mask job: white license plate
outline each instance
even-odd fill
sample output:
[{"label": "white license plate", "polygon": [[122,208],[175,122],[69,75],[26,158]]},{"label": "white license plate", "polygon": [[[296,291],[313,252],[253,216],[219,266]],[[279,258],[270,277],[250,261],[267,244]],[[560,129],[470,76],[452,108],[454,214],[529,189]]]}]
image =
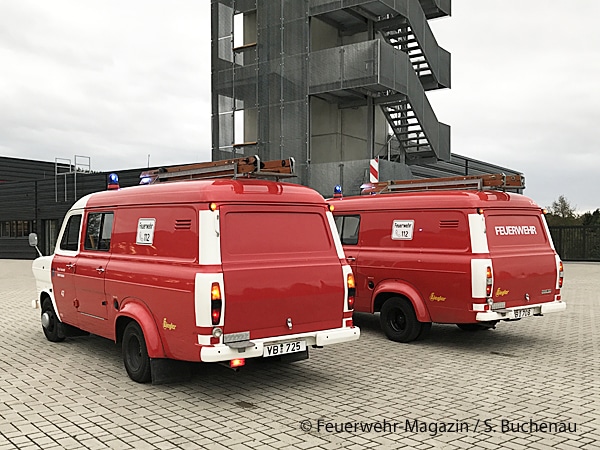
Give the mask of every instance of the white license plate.
[{"label": "white license plate", "polygon": [[532,307],[527,309],[523,309],[515,310],[514,312],[515,318],[519,318],[528,317],[532,315],[533,311]]},{"label": "white license plate", "polygon": [[295,341],[293,342],[287,342],[278,344],[266,345],[264,346],[264,350],[263,357],[268,357],[304,351],[306,350],[306,341]]}]

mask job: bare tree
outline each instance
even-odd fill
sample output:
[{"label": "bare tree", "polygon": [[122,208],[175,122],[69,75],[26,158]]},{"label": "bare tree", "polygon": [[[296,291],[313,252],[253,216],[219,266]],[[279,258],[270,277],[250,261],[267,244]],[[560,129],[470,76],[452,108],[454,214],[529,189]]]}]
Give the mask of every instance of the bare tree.
[{"label": "bare tree", "polygon": [[576,205],[572,205],[565,196],[561,195],[554,201],[550,207],[547,207],[549,213],[559,218],[566,219],[573,219],[577,217],[575,213]]}]

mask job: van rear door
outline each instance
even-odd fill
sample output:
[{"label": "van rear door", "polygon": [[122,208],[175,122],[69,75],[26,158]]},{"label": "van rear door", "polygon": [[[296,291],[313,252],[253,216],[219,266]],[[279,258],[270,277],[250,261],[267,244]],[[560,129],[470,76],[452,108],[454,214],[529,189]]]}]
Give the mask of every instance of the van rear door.
[{"label": "van rear door", "polygon": [[547,228],[539,211],[505,210],[507,211],[486,211],[486,227],[489,249],[493,267],[493,302],[505,302],[507,307],[523,306],[545,302],[553,301],[556,293],[557,267],[556,253],[546,232]]},{"label": "van rear door", "polygon": [[345,299],[344,278],[324,206],[291,206],[260,204],[224,205],[220,208],[221,250],[225,294],[224,319],[224,332],[228,334],[249,331],[251,339],[279,336],[341,327]]}]

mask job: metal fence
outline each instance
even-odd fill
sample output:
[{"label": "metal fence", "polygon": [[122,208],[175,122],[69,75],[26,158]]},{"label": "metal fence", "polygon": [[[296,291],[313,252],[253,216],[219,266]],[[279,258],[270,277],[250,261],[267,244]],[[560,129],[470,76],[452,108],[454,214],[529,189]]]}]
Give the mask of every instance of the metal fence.
[{"label": "metal fence", "polygon": [[553,226],[549,227],[556,250],[563,261],[600,261],[600,226]]}]

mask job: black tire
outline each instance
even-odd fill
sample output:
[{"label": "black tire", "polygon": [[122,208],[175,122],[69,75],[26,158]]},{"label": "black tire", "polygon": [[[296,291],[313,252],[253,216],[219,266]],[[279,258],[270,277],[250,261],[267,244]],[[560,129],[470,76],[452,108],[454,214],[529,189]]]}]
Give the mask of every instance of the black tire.
[{"label": "black tire", "polygon": [[462,330],[468,332],[474,332],[487,329],[487,327],[485,327],[479,324],[475,323],[462,323],[458,324],[455,324]]},{"label": "black tire", "polygon": [[42,325],[42,329],[47,339],[52,342],[60,342],[64,341],[65,337],[63,333],[61,333],[60,326],[60,322],[54,310],[52,302],[50,298],[46,297],[42,302],[41,313],[41,318],[44,314],[48,315],[49,322],[47,328]]},{"label": "black tire", "polygon": [[415,340],[419,335],[422,329],[422,323],[417,320],[414,310],[411,304],[407,299],[394,297],[387,300],[383,305],[381,309],[380,318],[381,327],[388,339],[398,342],[409,342]]},{"label": "black tire", "polygon": [[147,352],[147,349],[143,332],[137,322],[132,321],[126,327],[123,334],[122,345],[122,351],[124,364],[129,377],[134,381],[141,383],[145,383],[151,380],[150,359]]},{"label": "black tire", "polygon": [[425,338],[429,333],[430,329],[431,331],[432,323],[430,322],[421,322],[421,330],[418,335],[416,339],[417,340],[421,340]]}]

